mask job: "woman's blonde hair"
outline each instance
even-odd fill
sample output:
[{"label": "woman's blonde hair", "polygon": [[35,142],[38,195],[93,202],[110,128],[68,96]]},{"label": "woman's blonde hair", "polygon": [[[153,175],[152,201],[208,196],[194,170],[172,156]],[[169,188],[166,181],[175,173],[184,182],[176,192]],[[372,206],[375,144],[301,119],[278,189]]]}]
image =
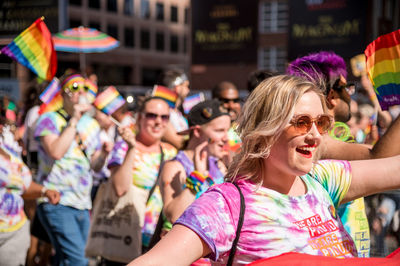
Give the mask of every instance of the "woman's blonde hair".
[{"label": "woman's blonde hair", "polygon": [[327,110],[324,96],[316,83],[310,82],[303,78],[285,75],[278,75],[265,80],[258,85],[247,99],[238,120],[238,126],[237,130],[240,135],[242,142],[240,153],[235,156],[229,168],[226,176],[226,180],[232,182],[238,179],[250,179],[256,182],[261,182],[261,173],[263,170],[263,159],[268,157],[272,146],[288,124],[293,116],[295,106],[306,92],[313,91],[320,97],[324,112]]}]

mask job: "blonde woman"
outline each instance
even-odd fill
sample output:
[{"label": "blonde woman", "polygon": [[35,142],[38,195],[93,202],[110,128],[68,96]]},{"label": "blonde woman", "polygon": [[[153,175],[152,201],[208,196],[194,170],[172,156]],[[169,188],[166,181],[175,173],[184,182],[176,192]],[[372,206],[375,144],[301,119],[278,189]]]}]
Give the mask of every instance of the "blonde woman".
[{"label": "blonde woman", "polygon": [[[212,187],[190,206],[175,223],[171,231],[151,250],[146,254],[134,261],[129,265],[187,265],[201,257],[208,256],[218,265],[227,264],[240,217],[240,207],[245,205],[242,225],[232,264],[246,264],[259,259],[271,257],[290,252],[297,252],[315,255],[349,258],[358,256],[353,240],[344,228],[336,212],[337,207],[341,204],[363,196],[400,187],[400,156],[383,159],[358,161],[318,161],[318,150],[326,133],[332,124],[332,119],[326,112],[325,100],[316,85],[301,78],[279,75],[262,82],[252,93],[245,104],[239,120],[238,129],[243,141],[241,152],[235,158],[228,171],[226,178],[229,182]],[[241,204],[239,189],[240,188],[245,204]]]}]

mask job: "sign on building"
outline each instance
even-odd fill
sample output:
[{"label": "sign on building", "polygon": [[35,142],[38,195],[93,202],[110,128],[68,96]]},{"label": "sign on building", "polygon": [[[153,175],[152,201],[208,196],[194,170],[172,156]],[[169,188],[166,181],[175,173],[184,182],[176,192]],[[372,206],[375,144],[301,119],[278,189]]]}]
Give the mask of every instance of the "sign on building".
[{"label": "sign on building", "polygon": [[361,0],[289,0],[289,32],[288,53],[289,61],[312,52],[317,52],[323,50],[332,51],[346,58],[362,53],[365,49],[366,45],[366,29],[367,1]]},{"label": "sign on building", "polygon": [[254,0],[245,1],[233,0],[192,0],[191,4],[192,16],[192,64],[213,64],[236,63],[256,63],[257,59],[257,38],[258,32],[257,28],[258,14],[258,1]]}]

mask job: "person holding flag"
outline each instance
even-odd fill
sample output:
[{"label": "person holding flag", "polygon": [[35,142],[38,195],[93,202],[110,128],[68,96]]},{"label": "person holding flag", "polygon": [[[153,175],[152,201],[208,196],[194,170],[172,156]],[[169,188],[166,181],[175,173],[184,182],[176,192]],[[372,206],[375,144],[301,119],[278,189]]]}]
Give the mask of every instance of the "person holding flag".
[{"label": "person holding flag", "polygon": [[60,78],[61,95],[63,102],[62,107],[58,110],[47,112],[40,116],[35,132],[35,136],[39,141],[39,164],[38,179],[46,188],[58,190],[61,195],[59,205],[51,205],[45,199],[41,199],[37,208],[37,215],[45,228],[55,249],[54,265],[87,265],[88,261],[85,257],[84,252],[90,223],[89,212],[92,206],[90,195],[92,184],[91,169],[97,171],[101,169],[109,152],[106,146],[100,147],[100,129],[98,123],[87,112],[93,107],[89,104],[79,103],[82,98],[87,96],[89,89],[85,79],[79,73],[69,73]]}]

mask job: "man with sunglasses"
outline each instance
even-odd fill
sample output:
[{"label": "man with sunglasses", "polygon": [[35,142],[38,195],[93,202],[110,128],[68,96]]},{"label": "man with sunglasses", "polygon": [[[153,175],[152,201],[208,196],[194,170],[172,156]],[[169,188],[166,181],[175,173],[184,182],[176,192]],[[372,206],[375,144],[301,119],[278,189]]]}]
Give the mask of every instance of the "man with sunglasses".
[{"label": "man with sunglasses", "polygon": [[186,119],[183,114],[182,104],[190,91],[189,85],[190,85],[188,78],[184,72],[179,70],[164,70],[158,79],[157,84],[161,85],[166,87],[172,91],[176,92],[178,97],[175,103],[175,107],[170,109],[170,121],[168,124],[168,128],[165,133],[163,137],[163,141],[170,143],[178,149],[183,147],[184,142],[184,138],[176,133],[188,128],[188,123]]},{"label": "man with sunglasses", "polygon": [[230,163],[231,159],[238,150],[241,144],[241,140],[236,131],[236,121],[240,114],[241,110],[241,106],[239,94],[239,90],[237,88],[232,82],[226,81],[222,81],[215,86],[212,91],[212,98],[218,100],[223,108],[228,112],[231,118],[231,126],[228,132],[228,148],[230,152],[229,156],[225,157],[227,166]]},{"label": "man with sunglasses", "polygon": [[221,102],[222,106],[226,109],[231,117],[231,121],[234,122],[238,117],[241,111],[241,106],[240,102],[239,91],[235,85],[231,82],[227,81],[222,81],[215,86],[212,91],[212,97],[213,99],[217,99]]},{"label": "man with sunglasses", "polygon": [[84,252],[90,223],[89,212],[92,206],[90,195],[92,184],[90,169],[100,170],[104,163],[109,151],[105,148],[101,149],[100,138],[100,129],[96,120],[86,113],[93,107],[89,104],[80,102],[90,102],[90,100],[81,101],[86,98],[91,85],[79,74],[67,74],[61,79],[61,93],[64,105],[58,110],[45,113],[39,118],[34,136],[39,139],[39,182],[49,189],[54,189],[60,192],[61,197],[59,205],[52,205],[42,199],[37,209],[38,217],[49,235],[51,242],[56,251],[53,265],[87,265],[88,261],[85,257]]}]

